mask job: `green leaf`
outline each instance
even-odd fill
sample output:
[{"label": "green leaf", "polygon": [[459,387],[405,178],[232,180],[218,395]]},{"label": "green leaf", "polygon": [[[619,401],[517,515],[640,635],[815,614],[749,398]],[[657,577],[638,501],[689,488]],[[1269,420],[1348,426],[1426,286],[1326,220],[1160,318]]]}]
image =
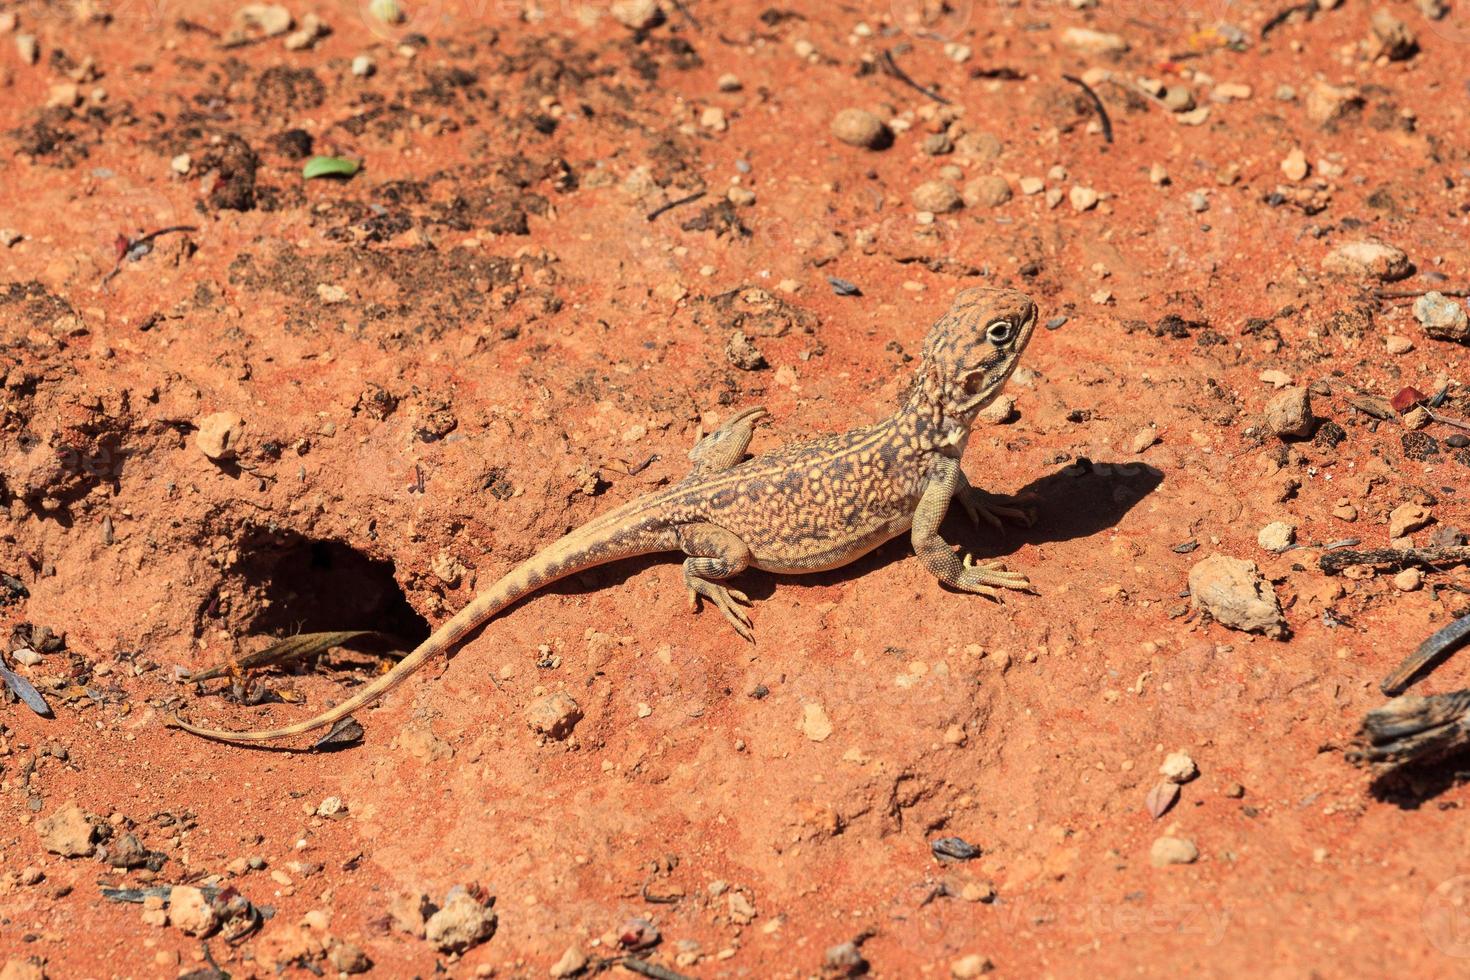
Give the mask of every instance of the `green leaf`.
[{"label": "green leaf", "polygon": [[357,173],[361,166],[360,161],[339,157],[315,156],[306,163],[303,169],[303,178],[308,180],[323,177],[350,177]]}]

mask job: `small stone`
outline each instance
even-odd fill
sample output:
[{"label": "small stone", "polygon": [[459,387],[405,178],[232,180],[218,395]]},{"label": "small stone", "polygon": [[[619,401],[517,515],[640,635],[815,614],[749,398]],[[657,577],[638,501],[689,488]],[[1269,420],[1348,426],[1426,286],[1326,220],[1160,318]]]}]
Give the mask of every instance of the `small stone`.
[{"label": "small stone", "polygon": [[525,721],[536,732],[547,735],[557,740],[564,740],[569,736],[583,715],[577,702],[566,692],[556,692],[536,699],[528,705],[524,712]]},{"label": "small stone", "polygon": [[22,959],[17,958],[6,960],[0,967],[0,980],[47,980],[46,974],[41,964],[33,959]]},{"label": "small stone", "polygon": [[80,88],[76,83],[67,82],[50,85],[46,106],[50,108],[56,107],[73,108],[81,102],[81,95]]},{"label": "small stone", "polygon": [[173,172],[182,175],[188,175],[192,166],[192,159],[190,154],[186,153],[182,153],[174,157],[170,162],[170,167]]},{"label": "small stone", "polygon": [[1260,373],[1258,377],[1263,382],[1270,385],[1274,388],[1279,389],[1286,387],[1292,384],[1292,379],[1291,375],[1276,369],[1268,369]]},{"label": "small stone", "polygon": [[1021,177],[1018,182],[1018,186],[1023,195],[1030,196],[1040,193],[1045,189],[1045,182],[1042,178],[1034,177]]},{"label": "small stone", "polygon": [[1312,411],[1309,389],[1295,386],[1282,389],[1267,404],[1265,414],[1267,427],[1278,437],[1284,439],[1295,439],[1310,437],[1317,422]]},{"label": "small stone", "polygon": [[970,954],[953,961],[950,967],[951,977],[955,980],[972,980],[990,972],[993,968],[993,964],[989,958],[979,954]]},{"label": "small stone", "polygon": [[1392,581],[1394,588],[1401,592],[1411,592],[1416,591],[1422,586],[1424,579],[1423,572],[1418,568],[1408,568],[1395,575]]},{"label": "small stone", "polygon": [[76,803],[69,803],[35,824],[35,830],[43,845],[48,851],[69,858],[90,856],[94,849],[95,827]]},{"label": "small stone", "polygon": [[14,39],[16,48],[20,58],[26,65],[35,65],[39,59],[39,44],[35,35],[29,34],[17,34]]},{"label": "small stone", "polygon": [[1258,533],[1258,545],[1266,551],[1277,553],[1285,552],[1294,543],[1296,530],[1292,524],[1278,521],[1265,525]]},{"label": "small stone", "polygon": [[1253,562],[1222,555],[1213,555],[1197,563],[1188,574],[1192,604],[1226,627],[1247,632],[1257,632],[1276,638],[1284,637],[1286,623],[1275,595]]},{"label": "small stone", "polygon": [[292,17],[286,7],[273,4],[251,3],[238,8],[234,13],[233,21],[236,32],[243,36],[252,29],[267,37],[279,36],[290,30],[294,22]]},{"label": "small stone", "polygon": [[1280,164],[1280,168],[1285,176],[1293,182],[1300,182],[1308,176],[1310,169],[1304,151],[1300,148],[1294,148]]},{"label": "small stone", "polygon": [[743,207],[753,205],[757,199],[756,193],[747,187],[741,186],[731,186],[725,196],[732,204]]},{"label": "small stone", "polygon": [[1423,506],[1413,503],[1404,503],[1393,509],[1389,516],[1389,538],[1394,539],[1401,538],[1425,527],[1433,520],[1431,513]]},{"label": "small stone", "polygon": [[742,90],[743,85],[739,77],[731,73],[725,73],[720,76],[716,83],[718,90],[722,92],[737,92]]},{"label": "small stone", "polygon": [[1253,89],[1251,85],[1242,83],[1233,83],[1228,82],[1218,84],[1211,90],[1211,97],[1215,100],[1221,102],[1227,102],[1247,100],[1253,97]]},{"label": "small stone", "polygon": [[351,975],[364,973],[372,968],[373,962],[360,947],[350,942],[342,942],[332,947],[328,956],[329,961],[333,968],[339,972]]},{"label": "small stone", "polygon": [[849,941],[829,947],[824,953],[824,974],[831,977],[855,977],[869,973],[870,965],[862,955],[856,943]]},{"label": "small stone", "polygon": [[755,371],[767,366],[766,358],[760,350],[743,331],[736,330],[732,334],[725,348],[726,359],[736,368],[746,371]]},{"label": "small stone", "polygon": [[351,72],[353,76],[361,78],[371,77],[376,71],[376,62],[369,54],[356,55],[351,64]]},{"label": "small stone", "polygon": [[23,240],[24,235],[12,228],[0,228],[0,246],[9,248]]},{"label": "small stone", "polygon": [[1130,449],[1133,454],[1140,454],[1144,452],[1158,441],[1158,431],[1152,427],[1144,427],[1135,434],[1130,443]]},{"label": "small stone", "polygon": [[1237,799],[1244,797],[1245,792],[1245,787],[1241,784],[1237,782],[1232,782],[1224,790],[1222,794],[1228,798]]},{"label": "small stone", "polygon": [[1162,164],[1155,163],[1150,166],[1149,177],[1150,182],[1156,186],[1163,186],[1170,183],[1170,177],[1166,168]]},{"label": "small stone", "polygon": [[1194,191],[1189,194],[1186,200],[1191,211],[1195,213],[1203,213],[1209,209],[1210,204],[1208,195],[1202,191]]},{"label": "small stone", "polygon": [[1326,256],[1322,264],[1324,271],[1332,274],[1353,277],[1371,276],[1382,281],[1396,281],[1412,274],[1413,267],[1405,253],[1397,247],[1377,241],[1362,241],[1341,245]]},{"label": "small stone", "polygon": [[1336,86],[1323,82],[1318,82],[1306,93],[1305,108],[1309,120],[1325,126],[1337,122],[1349,113],[1362,108],[1364,101],[1362,94],[1355,86]]},{"label": "small stone", "polygon": [[426,923],[432,907],[427,895],[420,892],[396,894],[389,904],[388,915],[391,924],[399,931],[417,938],[424,939]]},{"label": "small stone", "polygon": [[1207,106],[1201,106],[1189,111],[1177,113],[1173,117],[1179,124],[1189,126],[1200,126],[1207,122],[1211,113],[1211,108]]},{"label": "small stone", "polygon": [[12,652],[11,656],[16,662],[26,666],[35,666],[41,663],[42,659],[42,655],[35,651],[27,648],[21,648]]},{"label": "small stone", "polygon": [[1198,776],[1199,772],[1194,760],[1185,752],[1180,751],[1169,754],[1164,760],[1159,769],[1159,773],[1168,781],[1177,784],[1185,784]]},{"label": "small stone", "polygon": [[1084,212],[1093,208],[1098,204],[1100,197],[1097,191],[1089,187],[1074,185],[1068,193],[1068,198],[1073,209],[1077,212]]},{"label": "small stone", "polygon": [[1168,87],[1165,91],[1162,98],[1165,107],[1170,111],[1178,113],[1187,112],[1195,108],[1195,101],[1191,90],[1183,85],[1174,85]]},{"label": "small stone", "polygon": [[700,121],[701,127],[717,132],[725,132],[728,128],[728,123],[724,110],[717,106],[708,106],[701,112]]},{"label": "small stone", "polygon": [[179,885],[172,888],[169,897],[169,919],[172,925],[191,936],[202,937],[212,933],[219,923],[218,915],[200,889],[195,887]]},{"label": "small stone", "polygon": [[348,807],[340,797],[334,796],[328,796],[318,806],[315,812],[318,817],[329,819],[342,819],[348,815]]},{"label": "small stone", "polygon": [[553,980],[559,980],[581,973],[586,967],[589,959],[579,946],[573,945],[566,949],[564,953],[550,969],[549,973]]},{"label": "small stone", "polygon": [[19,25],[19,17],[17,12],[12,10],[0,11],[0,33],[8,33],[16,30]]},{"label": "small stone", "polygon": [[440,910],[429,917],[425,925],[425,939],[441,951],[461,953],[483,942],[493,936],[497,925],[497,916],[492,908],[461,892],[453,895]]},{"label": "small stone", "polygon": [[976,418],[978,422],[995,425],[1004,424],[1012,420],[1015,416],[1015,399],[1007,394],[1000,394],[977,413]]},{"label": "small stone", "polygon": [[657,0],[615,0],[610,7],[610,12],[615,20],[631,30],[640,31],[651,29],[663,21],[663,13]]},{"label": "small stone", "polygon": [[1333,509],[1332,514],[1335,518],[1348,522],[1355,522],[1359,516],[1356,507],[1353,506],[1349,498],[1344,497],[1338,499]]},{"label": "small stone", "polygon": [[1154,841],[1150,850],[1150,860],[1153,866],[1161,868],[1173,865],[1194,863],[1199,857],[1198,848],[1191,840],[1169,836],[1161,836]]},{"label": "small stone", "polygon": [[1419,430],[1428,426],[1433,420],[1431,413],[1423,405],[1416,405],[1404,414],[1402,421],[1405,427],[1411,430]]},{"label": "small stone", "polygon": [[1130,46],[1126,39],[1117,34],[1076,27],[1070,27],[1062,34],[1061,43],[1084,53],[1098,55],[1119,55],[1128,51]]},{"label": "small stone", "polygon": [[197,422],[196,445],[208,458],[218,461],[225,461],[235,457],[242,439],[245,422],[239,415],[231,412],[218,412],[202,418]]},{"label": "small stone", "polygon": [[832,122],[831,131],[834,137],[848,145],[876,150],[886,147],[891,141],[892,135],[885,123],[874,114],[865,110],[856,108],[847,108],[838,113]]},{"label": "small stone", "polygon": [[1385,350],[1392,355],[1401,355],[1412,351],[1414,347],[1412,340],[1407,337],[1400,335],[1389,335],[1384,338]]},{"label": "small stone", "polygon": [[962,900],[973,903],[989,903],[995,899],[996,893],[994,886],[987,882],[969,882],[962,887],[960,895]]},{"label": "small stone", "polygon": [[911,199],[914,206],[918,211],[940,214],[959,209],[963,203],[961,196],[952,184],[943,180],[931,180],[923,183],[914,189]]},{"label": "small stone", "polygon": [[330,28],[313,13],[307,13],[302,18],[300,28],[285,37],[283,43],[285,48],[290,51],[303,50],[314,47],[317,41],[330,33]]},{"label": "small stone", "polygon": [[322,283],[317,285],[316,290],[318,297],[324,304],[333,305],[346,302],[349,298],[347,291],[341,285]]},{"label": "small stone", "polygon": [[1470,344],[1470,317],[1462,304],[1446,297],[1438,292],[1430,292],[1416,299],[1412,312],[1422,326],[1426,335],[1433,339]]},{"label": "small stone", "polygon": [[1373,13],[1370,22],[1371,35],[1367,45],[1369,57],[1374,58],[1383,57],[1391,61],[1407,60],[1417,53],[1419,47],[1417,39],[1412,29],[1404,22],[1386,10],[1378,10]]},{"label": "small stone", "polygon": [[998,207],[1008,202],[1013,197],[1009,183],[1004,177],[993,175],[979,177],[965,184],[962,194],[964,203],[970,207]]},{"label": "small stone", "polygon": [[810,740],[816,742],[823,742],[833,733],[833,726],[823,706],[817,703],[808,703],[803,706],[798,725],[799,730]]},{"label": "small stone", "polygon": [[938,156],[947,155],[953,152],[954,148],[953,142],[947,133],[941,132],[926,136],[920,146],[921,151],[927,156]]}]

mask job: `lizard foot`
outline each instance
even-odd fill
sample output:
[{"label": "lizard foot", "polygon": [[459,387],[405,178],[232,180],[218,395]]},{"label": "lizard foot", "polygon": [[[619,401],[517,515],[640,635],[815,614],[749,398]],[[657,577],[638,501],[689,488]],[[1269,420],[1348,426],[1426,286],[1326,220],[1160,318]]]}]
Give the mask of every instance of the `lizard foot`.
[{"label": "lizard foot", "polygon": [[966,591],[998,599],[1000,595],[999,588],[1035,593],[1035,588],[1024,573],[1008,571],[1001,561],[976,562],[973,556],[967,554],[963,560],[963,570],[959,576],[958,586]]},{"label": "lizard foot", "polygon": [[691,611],[697,611],[700,597],[707,599],[715,605],[724,615],[738,634],[747,641],[754,642],[752,623],[748,614],[741,606],[750,604],[750,600],[745,593],[704,579],[691,577],[686,580],[689,588]]},{"label": "lizard foot", "polygon": [[972,488],[968,493],[960,494],[959,501],[973,522],[978,525],[983,521],[998,530],[1003,530],[1004,522],[1008,521],[1030,527],[1035,524],[1037,515],[1034,505],[1039,501],[1035,494],[1008,495],[994,494]]}]

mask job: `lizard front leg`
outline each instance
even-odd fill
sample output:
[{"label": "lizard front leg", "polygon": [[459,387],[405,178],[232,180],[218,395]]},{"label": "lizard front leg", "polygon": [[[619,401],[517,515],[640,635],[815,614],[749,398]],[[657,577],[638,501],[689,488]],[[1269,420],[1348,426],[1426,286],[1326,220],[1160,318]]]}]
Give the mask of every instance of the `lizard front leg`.
[{"label": "lizard front leg", "polygon": [[1003,521],[1008,520],[1029,527],[1035,524],[1036,514],[1033,504],[1038,500],[1034,494],[1010,495],[990,493],[974,487],[961,469],[958,475],[954,496],[964,508],[973,522],[979,524],[982,520],[999,530],[1003,528]]},{"label": "lizard front leg", "polygon": [[697,611],[700,597],[708,599],[721,611],[738,634],[748,641],[754,641],[750,618],[741,605],[749,605],[749,598],[742,592],[729,588],[714,581],[729,578],[744,570],[750,563],[750,549],[736,534],[712,524],[701,523],[681,526],[678,531],[679,546],[688,557],[683,566],[684,579],[689,592],[691,611]]},{"label": "lizard front leg", "polygon": [[719,472],[733,467],[741,462],[752,439],[756,422],[768,413],[763,406],[755,406],[736,414],[722,424],[713,432],[699,439],[689,453],[695,472]]},{"label": "lizard front leg", "polygon": [[962,477],[958,460],[940,456],[932,462],[930,477],[915,511],[911,531],[911,539],[916,554],[924,565],[943,583],[957,589],[993,597],[999,597],[999,588],[1034,591],[1025,574],[1007,571],[1001,562],[976,562],[968,553],[962,557],[938,535],[938,531],[951,499],[956,493]]}]

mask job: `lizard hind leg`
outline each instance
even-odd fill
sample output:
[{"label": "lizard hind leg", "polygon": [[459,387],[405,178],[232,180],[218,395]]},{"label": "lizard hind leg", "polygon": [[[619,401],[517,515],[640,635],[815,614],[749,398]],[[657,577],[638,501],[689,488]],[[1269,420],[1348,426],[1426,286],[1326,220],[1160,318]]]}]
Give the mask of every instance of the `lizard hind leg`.
[{"label": "lizard hind leg", "polygon": [[683,526],[679,530],[679,543],[687,558],[683,566],[685,584],[689,592],[691,611],[697,611],[700,598],[707,599],[717,607],[740,636],[748,641],[754,641],[750,617],[742,606],[749,605],[749,598],[742,592],[729,588],[718,581],[734,576],[749,566],[751,557],[749,548],[737,535],[715,525],[703,523]]}]

